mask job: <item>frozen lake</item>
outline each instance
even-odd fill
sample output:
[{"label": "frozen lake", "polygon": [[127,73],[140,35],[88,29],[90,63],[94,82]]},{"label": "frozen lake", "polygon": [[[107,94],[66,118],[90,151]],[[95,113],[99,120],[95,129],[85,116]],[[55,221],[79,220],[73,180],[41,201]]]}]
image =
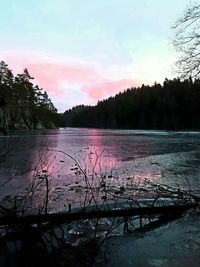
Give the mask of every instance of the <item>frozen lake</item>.
[{"label": "frozen lake", "polygon": [[[67,128],[61,129],[31,132],[14,132],[9,136],[0,136],[1,152],[2,156],[0,160],[0,176],[1,180],[0,193],[1,198],[10,195],[19,194],[27,189],[29,183],[32,179],[34,175],[47,174],[51,182],[52,203],[55,201],[62,211],[66,202],[72,201],[72,196],[75,197],[72,188],[73,185],[81,184],[83,179],[78,171],[76,161],[77,161],[88,176],[100,174],[111,178],[115,177],[117,183],[121,186],[126,186],[128,181],[133,180],[138,183],[144,180],[148,180],[157,183],[166,184],[175,188],[180,188],[187,191],[190,186],[195,194],[200,194],[199,182],[200,180],[200,132],[177,132],[155,131],[129,130],[112,130],[92,129]],[[9,177],[14,177],[8,183]],[[66,153],[74,158],[70,158]]]}]

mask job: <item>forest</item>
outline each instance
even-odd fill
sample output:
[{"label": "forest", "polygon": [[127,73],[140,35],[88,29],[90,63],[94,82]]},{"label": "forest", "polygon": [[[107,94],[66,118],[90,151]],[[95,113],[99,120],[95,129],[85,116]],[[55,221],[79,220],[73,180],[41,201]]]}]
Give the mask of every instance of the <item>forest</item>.
[{"label": "forest", "polygon": [[177,79],[170,80],[166,79],[162,85],[156,82],[153,86],[143,85],[137,88],[130,88],[114,96],[102,101],[100,101],[94,106],[88,106],[82,105],[76,106],[64,112],[64,114],[59,114],[60,125],[63,127],[85,127],[108,128],[141,129],[154,129],[177,130],[200,130],[200,122],[198,114],[200,114],[200,80],[190,78],[183,80]]},{"label": "forest", "polygon": [[81,105],[76,106],[66,111],[62,114],[57,114],[57,111],[47,93],[37,85],[32,84],[33,77],[31,77],[27,69],[24,69],[23,73],[15,76],[4,61],[0,61],[0,107],[1,129],[38,129],[59,127],[84,127],[107,128],[138,129],[152,129],[175,130],[200,130],[200,121],[198,115],[200,112],[200,79],[194,79],[190,78],[182,80],[178,78],[171,80],[165,79],[163,85],[156,83],[151,86],[145,85],[129,88],[107,99],[98,102],[95,106]]},{"label": "forest", "polygon": [[31,82],[34,78],[30,76],[30,75],[27,69],[24,69],[23,74],[17,74],[15,77],[12,72],[4,61],[0,61],[0,126],[1,130],[10,129],[35,129],[52,128],[56,127],[57,123],[57,111],[53,104],[48,96],[47,92],[35,85]]}]

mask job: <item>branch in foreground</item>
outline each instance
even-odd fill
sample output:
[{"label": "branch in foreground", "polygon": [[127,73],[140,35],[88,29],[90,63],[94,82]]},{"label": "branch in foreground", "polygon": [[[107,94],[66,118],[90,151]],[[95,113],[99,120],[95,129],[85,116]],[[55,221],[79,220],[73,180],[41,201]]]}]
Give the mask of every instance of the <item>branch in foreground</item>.
[{"label": "branch in foreground", "polygon": [[19,225],[36,224],[40,224],[44,223],[49,222],[60,224],[65,224],[63,223],[74,221],[86,219],[104,218],[125,217],[129,217],[139,215],[149,215],[179,213],[185,212],[187,209],[195,208],[199,205],[195,203],[194,204],[182,205],[172,205],[156,207],[146,207],[126,209],[115,210],[91,211],[85,212],[79,211],[81,212],[63,213],[58,213],[35,215],[26,216],[22,217],[10,216],[0,217],[0,225]]}]

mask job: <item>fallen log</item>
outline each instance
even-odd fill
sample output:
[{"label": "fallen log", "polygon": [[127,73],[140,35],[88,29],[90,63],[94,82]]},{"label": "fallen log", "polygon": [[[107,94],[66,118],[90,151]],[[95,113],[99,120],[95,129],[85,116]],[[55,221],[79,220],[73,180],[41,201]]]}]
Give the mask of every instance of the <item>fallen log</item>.
[{"label": "fallen log", "polygon": [[80,220],[88,219],[105,218],[122,217],[126,218],[134,216],[157,215],[162,215],[179,214],[184,212],[189,209],[198,207],[196,203],[192,204],[182,205],[171,205],[152,207],[141,207],[125,209],[105,210],[83,211],[56,213],[43,214],[23,216],[16,216],[12,215],[8,216],[0,217],[0,225],[6,225],[10,226],[15,225],[23,225],[38,224],[40,225],[44,223],[51,223],[60,225],[69,222]]}]

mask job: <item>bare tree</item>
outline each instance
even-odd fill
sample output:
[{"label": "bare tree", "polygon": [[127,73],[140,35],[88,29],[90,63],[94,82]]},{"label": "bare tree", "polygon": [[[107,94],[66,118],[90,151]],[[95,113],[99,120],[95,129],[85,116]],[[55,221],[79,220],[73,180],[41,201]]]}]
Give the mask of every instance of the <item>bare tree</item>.
[{"label": "bare tree", "polygon": [[178,68],[178,72],[181,78],[189,78],[187,77],[198,78],[200,75],[200,4],[196,2],[190,2],[190,5],[188,5],[182,14],[171,28],[174,30],[174,36],[172,41],[176,51],[180,53],[180,56],[176,64]]}]

